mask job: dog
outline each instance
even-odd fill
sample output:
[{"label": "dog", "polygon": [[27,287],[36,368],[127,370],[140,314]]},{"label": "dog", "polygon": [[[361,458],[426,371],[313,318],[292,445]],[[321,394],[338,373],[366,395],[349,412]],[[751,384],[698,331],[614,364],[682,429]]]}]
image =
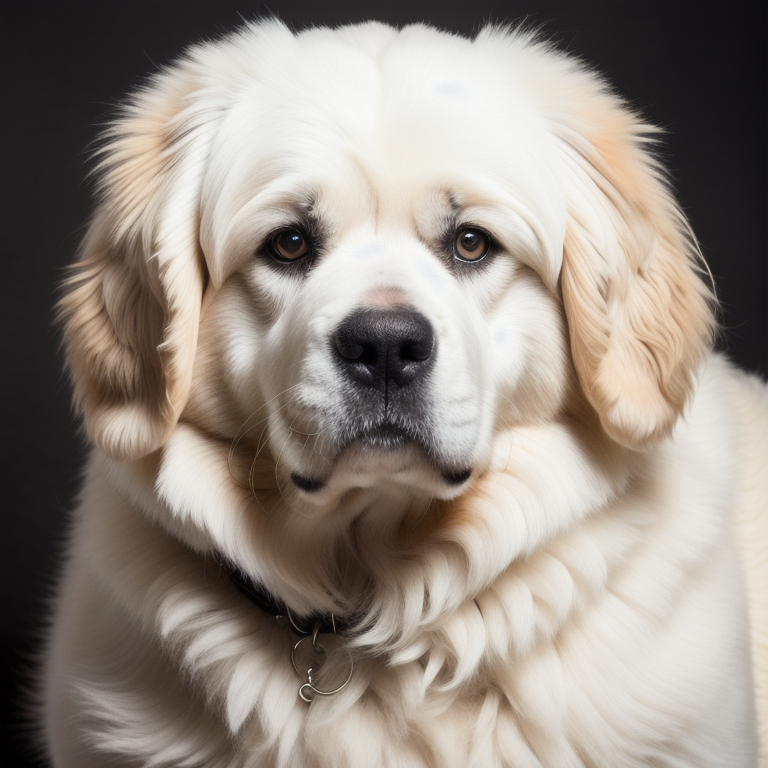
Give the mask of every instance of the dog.
[{"label": "dog", "polygon": [[75,403],[93,447],[73,525],[43,665],[40,720],[55,768],[107,766],[203,766],[207,768],[628,767],[753,768],[768,750],[768,391],[712,349],[716,306],[697,245],[652,153],[657,134],[587,66],[527,31],[489,26],[471,40],[418,25],[397,30],[377,23],[294,32],[268,20],[195,47],[138,91],[109,127],[98,153],[97,207],[58,306]]}]

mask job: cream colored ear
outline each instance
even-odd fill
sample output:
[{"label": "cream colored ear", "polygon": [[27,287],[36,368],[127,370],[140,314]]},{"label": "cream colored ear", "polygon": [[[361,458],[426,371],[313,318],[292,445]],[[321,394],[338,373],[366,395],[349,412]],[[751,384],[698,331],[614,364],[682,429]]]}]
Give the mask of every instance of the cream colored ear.
[{"label": "cream colored ear", "polygon": [[88,435],[109,455],[117,459],[134,459],[153,451],[163,443],[176,422],[188,396],[205,274],[197,236],[198,206],[206,147],[206,121],[190,113],[187,96],[196,86],[191,74],[178,67],[157,78],[125,111],[108,132],[102,156],[98,206],[81,248],[80,256],[64,286],[65,293],[57,308],[63,325],[67,364],[73,384],[75,408],[84,415]]},{"label": "cream colored ear", "polygon": [[632,448],[644,448],[668,434],[684,409],[703,356],[710,345],[714,325],[712,297],[698,273],[699,254],[685,218],[669,193],[655,162],[643,148],[642,127],[631,113],[605,99],[605,111],[590,114],[591,129],[581,123],[579,139],[570,142],[571,187],[568,194],[569,219],[567,225],[561,283],[573,358],[582,388],[599,415],[603,428],[615,441]]}]

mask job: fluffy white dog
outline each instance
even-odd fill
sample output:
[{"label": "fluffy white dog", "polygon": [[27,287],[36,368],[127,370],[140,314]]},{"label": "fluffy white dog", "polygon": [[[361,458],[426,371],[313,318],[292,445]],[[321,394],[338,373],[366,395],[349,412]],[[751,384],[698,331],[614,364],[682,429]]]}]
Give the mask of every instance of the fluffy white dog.
[{"label": "fluffy white dog", "polygon": [[637,767],[753,768],[768,731],[768,564],[768,397],[764,386],[711,353],[712,300],[691,233],[648,149],[653,131],[581,63],[527,34],[489,27],[471,41],[418,25],[397,30],[376,23],[301,33],[269,21],[193,49],[138,93],[108,130],[101,156],[98,206],[60,306],[76,403],[94,447],[75,520],[45,663],[42,716],[50,755],[56,768],[199,766],[208,768]]}]

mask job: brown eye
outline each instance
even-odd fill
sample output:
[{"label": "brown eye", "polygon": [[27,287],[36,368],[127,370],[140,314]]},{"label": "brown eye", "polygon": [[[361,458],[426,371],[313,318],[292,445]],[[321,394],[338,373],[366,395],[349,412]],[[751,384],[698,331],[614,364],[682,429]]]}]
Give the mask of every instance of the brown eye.
[{"label": "brown eye", "polygon": [[271,256],[279,261],[288,262],[294,262],[303,258],[309,254],[310,250],[308,241],[299,229],[290,228],[279,231],[272,235],[268,242],[267,249]]},{"label": "brown eye", "polygon": [[478,262],[486,256],[490,249],[491,242],[489,236],[481,230],[473,228],[463,228],[458,231],[454,245],[454,255],[458,260],[471,263]]}]

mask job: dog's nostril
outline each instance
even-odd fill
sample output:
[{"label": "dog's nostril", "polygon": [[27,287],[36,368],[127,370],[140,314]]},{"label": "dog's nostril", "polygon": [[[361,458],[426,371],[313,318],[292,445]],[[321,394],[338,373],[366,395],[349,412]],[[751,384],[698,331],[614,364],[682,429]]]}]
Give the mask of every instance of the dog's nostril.
[{"label": "dog's nostril", "polygon": [[429,359],[432,353],[433,344],[433,340],[430,334],[429,339],[425,338],[417,340],[413,340],[405,342],[400,350],[400,359],[405,362],[410,361],[420,362]]},{"label": "dog's nostril", "polygon": [[336,348],[340,355],[343,359],[352,362],[358,362],[366,364],[375,364],[376,360],[376,348],[370,344],[362,343],[352,336],[345,334],[336,334]]},{"label": "dog's nostril", "polygon": [[413,309],[401,307],[394,309],[361,309],[348,316],[339,326],[333,336],[333,343],[340,363],[353,379],[367,386],[385,386],[392,383],[400,387],[406,386],[426,373],[431,366],[435,345],[435,337],[431,324],[422,314]]}]

